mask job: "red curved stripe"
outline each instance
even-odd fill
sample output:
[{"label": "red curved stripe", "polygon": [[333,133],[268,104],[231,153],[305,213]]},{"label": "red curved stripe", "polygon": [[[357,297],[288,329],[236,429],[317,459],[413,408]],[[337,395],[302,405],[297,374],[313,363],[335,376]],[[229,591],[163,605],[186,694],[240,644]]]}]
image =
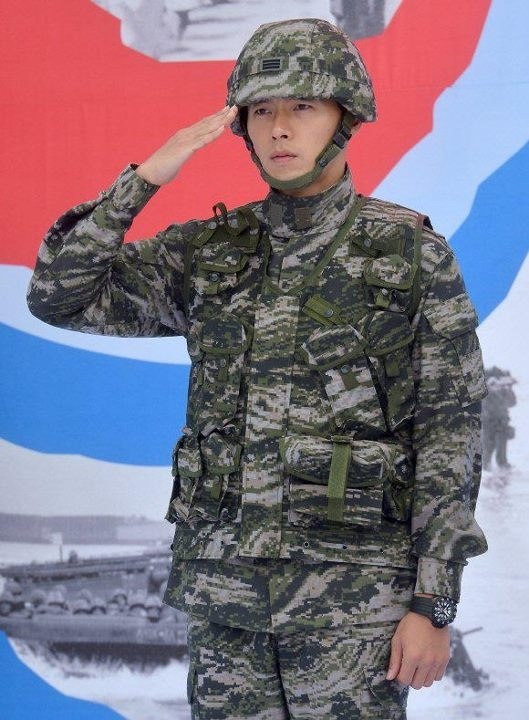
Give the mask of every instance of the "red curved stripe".
[{"label": "red curved stripe", "polygon": [[[0,130],[4,143],[0,192],[8,200],[1,215],[3,245],[0,262],[33,266],[36,249],[46,228],[64,208],[97,194],[128,161],[140,161],[178,128],[224,105],[225,83],[234,61],[159,63],[121,45],[118,20],[87,0],[28,0],[2,5],[4,35],[0,50],[0,75],[3,97]],[[491,0],[404,0],[388,29],[379,36],[358,43],[375,81],[381,120],[363,129],[351,148],[351,161],[359,189],[369,193],[396,163],[431,128],[433,104],[441,92],[454,82],[467,66],[476,47]],[[240,140],[227,134],[213,146],[195,156],[174,185],[160,193],[136,222],[130,237],[146,236],[176,220],[208,216],[212,204],[222,198],[230,206],[262,196],[264,188]]]}]

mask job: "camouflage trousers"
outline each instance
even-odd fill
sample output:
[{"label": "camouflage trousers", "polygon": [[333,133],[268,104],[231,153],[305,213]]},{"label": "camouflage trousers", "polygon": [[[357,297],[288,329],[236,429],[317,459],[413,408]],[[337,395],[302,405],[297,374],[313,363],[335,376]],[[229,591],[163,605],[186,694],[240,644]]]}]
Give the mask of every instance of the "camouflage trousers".
[{"label": "camouflage trousers", "polygon": [[205,720],[248,718],[271,720],[288,718],[327,719],[404,720],[407,690],[398,683],[385,681],[392,635],[399,621],[406,612],[413,593],[417,571],[412,568],[331,563],[300,563],[289,561],[242,560],[236,561],[176,561],[173,565],[165,600],[188,613],[190,664],[188,691],[194,718]]},{"label": "camouflage trousers", "polygon": [[391,638],[396,626],[394,622],[342,626],[287,634],[251,631],[222,625],[200,618],[189,618],[190,669],[188,679],[188,698],[191,705],[193,720],[238,720],[244,718],[263,720],[404,720],[408,689],[396,681],[390,682],[385,679],[388,664]]}]

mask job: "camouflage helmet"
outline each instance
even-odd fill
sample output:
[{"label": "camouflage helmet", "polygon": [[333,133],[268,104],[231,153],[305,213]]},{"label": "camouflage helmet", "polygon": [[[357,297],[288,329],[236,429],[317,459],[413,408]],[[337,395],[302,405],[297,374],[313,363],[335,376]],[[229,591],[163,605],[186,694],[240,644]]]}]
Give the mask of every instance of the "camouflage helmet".
[{"label": "camouflage helmet", "polygon": [[227,105],[243,108],[253,103],[276,98],[333,99],[344,109],[341,124],[332,138],[316,159],[312,170],[294,179],[281,181],[266,173],[254,150],[246,129],[244,113],[239,113],[230,127],[233,132],[244,137],[252,157],[265,181],[277,190],[288,190],[306,187],[322,174],[325,168],[345,147],[352,134],[352,128],[359,122],[369,122],[376,119],[376,108],[371,80],[355,45],[341,30],[326,21],[318,19],[294,19],[261,25],[244,46],[228,81]]},{"label": "camouflage helmet", "polygon": [[[301,98],[334,99],[358,121],[369,122],[376,120],[376,106],[371,79],[356,47],[347,35],[329,22],[319,19],[292,19],[261,25],[243,47],[228,81],[227,105],[241,107],[270,98],[297,97]],[[238,116],[230,127],[236,135],[246,135]]]}]

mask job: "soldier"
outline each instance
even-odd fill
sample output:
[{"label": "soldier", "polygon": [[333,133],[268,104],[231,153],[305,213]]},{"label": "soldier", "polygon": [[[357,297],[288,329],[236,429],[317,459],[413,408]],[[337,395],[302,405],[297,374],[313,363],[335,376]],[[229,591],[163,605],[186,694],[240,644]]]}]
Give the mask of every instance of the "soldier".
[{"label": "soldier", "polygon": [[122,588],[117,588],[114,592],[111,598],[111,602],[116,604],[117,613],[128,613],[128,599],[126,591]]},{"label": "soldier", "polygon": [[4,590],[0,595],[0,616],[5,617],[9,616],[13,613],[16,603],[15,598],[12,592],[8,590]]},{"label": "soldier", "polygon": [[42,613],[52,615],[61,615],[69,613],[69,608],[66,599],[66,594],[60,586],[56,586],[48,593],[45,604],[42,608]]},{"label": "soldier", "polygon": [[[480,475],[480,401],[485,389],[475,316],[452,251],[423,214],[355,193],[345,154],[348,139],[377,116],[371,82],[359,54],[347,36],[326,21],[305,18],[262,25],[244,47],[229,79],[227,107],[179,132],[139,166],[131,165],[100,198],[71,209],[52,226],[42,245],[27,299],[32,313],[49,323],[82,331],[135,336],[185,335],[192,363],[186,424],[173,454],[174,487],[167,516],[174,523],[173,564],[164,601],[189,613],[189,698],[195,718],[405,718],[407,687],[422,688],[442,678],[449,656],[449,623],[454,617],[466,558],[486,551],[485,539],[473,516]],[[229,127],[243,138],[270,191],[265,199],[228,212],[221,202],[210,219],[171,226],[151,240],[123,245],[123,237],[134,217],[161,186],[171,181],[194,152],[214,141]]]},{"label": "soldier", "polygon": [[33,614],[38,614],[42,613],[45,606],[46,598],[46,593],[43,589],[39,588],[35,588],[30,595],[30,606]]},{"label": "soldier", "polygon": [[90,611],[90,615],[105,615],[107,611],[106,604],[102,597],[97,596],[93,599]]},{"label": "soldier", "polygon": [[147,617],[146,602],[146,595],[144,591],[137,591],[132,593],[129,600],[128,607],[127,615],[135,617]]},{"label": "soldier", "polygon": [[510,470],[511,466],[507,459],[507,441],[515,437],[515,428],[510,425],[510,419],[509,408],[516,405],[516,396],[512,386],[517,382],[508,372],[494,366],[491,368],[487,368],[485,372],[486,381],[489,392],[483,404],[482,422],[483,458],[483,465],[485,470],[490,470],[493,456],[495,456],[498,468]]},{"label": "soldier", "polygon": [[151,594],[147,596],[145,604],[146,611],[146,615],[150,622],[157,622],[160,620],[162,608],[162,604],[159,596],[157,595]]},{"label": "soldier", "polygon": [[92,611],[92,606],[88,599],[85,596],[79,595],[73,602],[71,607],[73,615],[89,615]]}]

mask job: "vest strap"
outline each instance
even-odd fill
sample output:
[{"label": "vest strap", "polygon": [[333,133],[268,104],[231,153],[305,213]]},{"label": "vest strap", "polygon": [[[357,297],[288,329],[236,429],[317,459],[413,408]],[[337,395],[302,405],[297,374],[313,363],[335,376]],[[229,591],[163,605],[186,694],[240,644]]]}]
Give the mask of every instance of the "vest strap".
[{"label": "vest strap", "polygon": [[333,440],[333,447],[328,485],[328,494],[327,517],[328,521],[343,522],[344,507],[345,501],[345,494],[352,451],[349,437],[341,441]]}]

